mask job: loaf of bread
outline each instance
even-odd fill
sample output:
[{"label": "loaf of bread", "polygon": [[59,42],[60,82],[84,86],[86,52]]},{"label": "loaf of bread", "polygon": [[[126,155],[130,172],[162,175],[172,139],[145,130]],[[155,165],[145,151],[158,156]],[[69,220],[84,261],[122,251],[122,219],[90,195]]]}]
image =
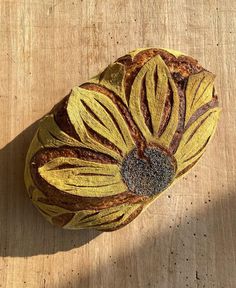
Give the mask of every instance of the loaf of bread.
[{"label": "loaf of bread", "polygon": [[215,130],[220,111],[213,84],[215,76],[204,68],[194,59],[179,52],[167,49],[146,48],[136,50],[118,59],[101,73],[82,85],[76,87],[41,120],[28,151],[25,168],[25,181],[28,193],[33,203],[49,222],[58,226],[69,229],[94,228],[105,231],[111,231],[123,227],[130,222],[176,180],[194,166],[203,154],[207,145]]}]

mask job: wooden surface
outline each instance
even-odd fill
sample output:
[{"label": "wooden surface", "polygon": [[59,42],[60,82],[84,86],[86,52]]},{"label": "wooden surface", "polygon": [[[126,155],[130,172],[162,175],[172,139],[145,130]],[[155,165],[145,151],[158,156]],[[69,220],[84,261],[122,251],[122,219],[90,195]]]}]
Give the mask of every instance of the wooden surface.
[{"label": "wooden surface", "polygon": [[[236,97],[236,1],[232,0],[152,0],[107,0],[70,0],[43,0],[0,0],[0,191],[0,287],[59,288],[69,287],[94,288],[110,287],[141,288],[157,287],[164,288],[205,287],[232,288],[236,287]],[[47,112],[74,86],[88,79],[118,57],[135,48],[148,46],[167,47],[180,50],[197,58],[204,66],[217,75],[216,86],[223,111],[217,132],[204,157],[190,173],[164,194],[139,217],[128,226],[113,233],[98,233],[94,231],[66,231],[55,228],[45,222],[27,198],[23,181],[23,170],[25,153],[36,126],[35,122]]]}]

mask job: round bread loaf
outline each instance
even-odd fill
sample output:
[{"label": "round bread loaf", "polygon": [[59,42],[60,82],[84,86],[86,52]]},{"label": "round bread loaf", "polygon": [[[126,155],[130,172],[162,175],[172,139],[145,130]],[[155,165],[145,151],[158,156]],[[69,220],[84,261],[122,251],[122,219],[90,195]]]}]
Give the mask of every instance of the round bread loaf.
[{"label": "round bread loaf", "polygon": [[41,120],[28,152],[25,169],[25,182],[29,196],[34,204],[47,220],[58,226],[70,229],[93,228],[105,231],[111,231],[122,227],[130,222],[176,180],[194,166],[203,154],[208,143],[215,130],[220,111],[213,84],[215,76],[204,68],[194,59],[179,52],[167,49],[146,48],[136,50],[118,59],[101,73],[82,85],[76,87]]}]

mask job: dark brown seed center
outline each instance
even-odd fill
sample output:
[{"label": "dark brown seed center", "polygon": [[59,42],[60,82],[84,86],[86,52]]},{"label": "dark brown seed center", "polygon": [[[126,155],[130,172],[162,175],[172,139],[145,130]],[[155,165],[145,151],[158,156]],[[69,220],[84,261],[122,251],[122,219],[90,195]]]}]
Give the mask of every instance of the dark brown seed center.
[{"label": "dark brown seed center", "polygon": [[138,157],[137,149],[132,150],[126,157],[122,163],[121,172],[124,181],[128,187],[130,191],[138,195],[142,195],[151,196],[159,193],[165,189],[173,180],[175,173],[175,168],[174,164],[173,159],[158,147],[147,147],[144,151],[144,157],[142,158]]}]

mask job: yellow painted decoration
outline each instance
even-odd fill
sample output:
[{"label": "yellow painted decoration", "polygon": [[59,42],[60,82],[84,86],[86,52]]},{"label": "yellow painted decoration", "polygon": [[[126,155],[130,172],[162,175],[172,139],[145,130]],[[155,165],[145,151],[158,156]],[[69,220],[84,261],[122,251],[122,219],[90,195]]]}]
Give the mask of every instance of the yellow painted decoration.
[{"label": "yellow painted decoration", "polygon": [[[62,157],[58,157],[48,162],[43,166],[39,168],[39,172],[42,177],[49,183],[58,189],[66,192],[72,194],[82,196],[100,197],[113,195],[124,192],[128,189],[122,181],[118,166],[114,164],[104,164],[95,162],[91,162],[75,158]],[[60,166],[67,164],[66,165],[70,164],[72,168],[64,168],[60,169]]]},{"label": "yellow painted decoration", "polygon": [[[172,165],[173,177],[168,186],[172,185],[179,176],[185,173],[200,159],[215,131],[220,112],[215,100],[213,83],[215,76],[211,73],[203,69],[200,73],[191,74],[185,81],[185,88],[180,88],[177,80],[173,78],[173,67],[163,59],[156,49],[156,55],[147,61],[135,74],[130,83],[130,94],[126,95],[125,88],[127,76],[127,64],[121,64],[118,60],[86,83],[101,86],[114,96],[113,98],[99,92],[80,87],[74,87],[68,99],[66,109],[68,121],[78,137],[72,137],[62,130],[56,122],[53,113],[46,115],[41,121],[31,144],[26,158],[25,173],[25,182],[28,193],[34,204],[50,223],[64,215],[69,214],[69,218],[63,228],[72,229],[95,228],[99,230],[114,230],[129,222],[130,217],[137,214],[157,198],[160,194],[151,195],[144,200],[137,200],[135,204],[112,201],[113,197],[117,199],[121,193],[128,194],[129,189],[122,177],[121,169],[125,159],[133,149],[137,148],[137,142],[142,141],[143,147],[156,146],[168,152],[177,166]],[[84,149],[100,156],[96,158],[72,157],[60,153],[37,168],[41,180],[45,182],[56,191],[74,199],[78,198],[78,205],[85,196],[87,201],[101,201],[102,205],[96,209],[94,205],[77,209],[76,204],[70,211],[67,205],[61,207],[58,201],[53,204],[53,197],[47,202],[47,195],[34,181],[31,174],[31,166],[35,164],[32,159],[35,154],[49,148],[60,148],[66,147],[75,151]],[[185,55],[178,51],[167,49],[161,49],[177,58]],[[134,62],[136,54],[152,48],[141,48],[128,53]],[[110,161],[101,161],[99,157],[104,154]],[[167,99],[171,107],[166,118]],[[178,89],[183,89],[181,100]],[[119,105],[112,99],[118,99]],[[106,209],[103,204],[109,202]],[[175,140],[177,145],[173,147]],[[183,106],[179,105],[184,102]]]},{"label": "yellow painted decoration", "polygon": [[123,223],[127,218],[139,208],[141,207],[141,204],[134,204],[130,205],[121,205],[101,210],[102,211],[90,210],[83,210],[76,213],[75,214],[71,221],[67,224],[66,224],[64,228],[71,229],[72,229],[95,228],[99,230],[106,229],[114,229],[117,225],[117,227]]},{"label": "yellow painted decoration", "polygon": [[64,132],[60,129],[56,123],[52,114],[49,114],[44,117],[41,122],[40,125],[37,135],[38,140],[40,143],[42,147],[58,147],[66,145],[68,146],[75,147],[87,147],[87,146],[76,139],[75,139]]},{"label": "yellow painted decoration", "polygon": [[[69,100],[67,109],[70,120],[83,143],[85,143],[87,147],[96,151],[100,151],[113,157],[119,161],[134,147],[134,143],[124,119],[110,98],[100,93],[86,90],[77,86],[73,90]],[[93,130],[111,143],[120,150],[122,155],[100,143],[93,137],[89,133],[87,127]],[[119,130],[114,122],[118,123],[120,129]]]},{"label": "yellow painted decoration", "polygon": [[[168,147],[176,130],[178,124],[179,110],[179,98],[177,89],[175,84],[166,65],[160,56],[158,55],[147,62],[142,68],[136,77],[132,86],[130,97],[129,106],[132,115],[137,125],[148,142],[153,142]],[[162,135],[158,137],[158,132],[161,123],[168,91],[168,82],[173,94],[173,106],[169,122]],[[153,130],[153,134],[149,129],[145,123],[144,116],[141,107],[141,101],[142,89],[145,89],[148,106],[151,115],[151,119]],[[158,79],[155,79],[155,72],[158,76]]]},{"label": "yellow painted decoration", "polygon": [[166,66],[165,68],[167,76],[168,74],[168,79],[171,91],[172,91],[173,95],[173,104],[169,121],[163,133],[160,137],[160,144],[164,146],[165,147],[169,147],[170,143],[172,140],[175,133],[177,129],[179,118],[179,97],[176,85],[173,79],[172,78],[168,68]]},{"label": "yellow painted decoration", "polygon": [[219,118],[219,112],[220,112],[219,108],[215,108],[208,111],[197,119],[186,131],[183,136],[177,151],[175,154],[175,157],[178,163],[177,174],[196,160],[202,155],[205,150],[205,146],[209,141],[215,130],[217,121]]},{"label": "yellow painted decoration", "polygon": [[113,63],[108,66],[102,73],[97,75],[88,82],[91,83],[95,83],[105,87],[118,95],[124,103],[125,104],[127,105],[127,101],[125,97],[124,80],[125,69],[123,64],[117,63]]},{"label": "yellow painted decoration", "polygon": [[186,110],[185,123],[186,125],[190,118],[196,110],[202,106],[207,103],[212,99],[213,87],[213,83],[215,76],[215,75],[207,71],[204,71],[190,76],[188,82],[186,92]]},{"label": "yellow painted decoration", "polygon": [[39,201],[38,200],[37,205],[40,209],[40,211],[47,215],[51,215],[49,216],[53,217],[57,216],[64,213],[72,212],[71,211],[55,205],[50,205]]}]

